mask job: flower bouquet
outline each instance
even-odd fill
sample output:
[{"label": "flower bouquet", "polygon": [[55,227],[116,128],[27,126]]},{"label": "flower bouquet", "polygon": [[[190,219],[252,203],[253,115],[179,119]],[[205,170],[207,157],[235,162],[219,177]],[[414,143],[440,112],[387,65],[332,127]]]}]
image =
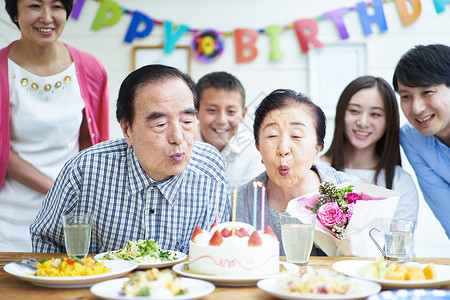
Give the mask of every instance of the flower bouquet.
[{"label": "flower bouquet", "polygon": [[315,235],[314,240],[315,244],[329,256],[351,256],[374,257],[380,256],[380,252],[370,239],[368,232],[375,224],[378,219],[385,218],[392,218],[394,214],[399,198],[399,194],[397,192],[374,185],[365,183],[347,183],[336,186],[332,183],[327,182],[323,182],[319,187],[318,193],[311,193],[299,198],[295,198],[289,202],[286,211],[293,215],[302,211],[311,211],[317,215],[317,219],[315,223]]}]

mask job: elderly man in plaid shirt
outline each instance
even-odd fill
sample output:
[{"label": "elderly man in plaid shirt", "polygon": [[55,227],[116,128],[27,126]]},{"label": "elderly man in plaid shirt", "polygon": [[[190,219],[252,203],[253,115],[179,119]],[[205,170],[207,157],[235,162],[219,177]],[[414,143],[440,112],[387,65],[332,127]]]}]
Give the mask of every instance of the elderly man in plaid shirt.
[{"label": "elderly man in plaid shirt", "polygon": [[122,82],[117,102],[116,118],[120,123],[124,138],[101,143],[85,150],[67,162],[46,197],[42,207],[30,229],[34,252],[65,252],[62,215],[72,213],[90,213],[95,215],[89,252],[93,253],[116,250],[124,246],[130,241],[141,239],[155,239],[162,248],[188,253],[189,240],[195,227],[208,228],[216,217],[216,200],[218,207],[217,219],[221,222],[228,221],[231,216],[230,190],[223,161],[218,151],[208,144],[195,142],[197,127],[195,103],[198,99],[196,86],[189,76],[172,67],[157,65],[148,65],[133,72]]}]

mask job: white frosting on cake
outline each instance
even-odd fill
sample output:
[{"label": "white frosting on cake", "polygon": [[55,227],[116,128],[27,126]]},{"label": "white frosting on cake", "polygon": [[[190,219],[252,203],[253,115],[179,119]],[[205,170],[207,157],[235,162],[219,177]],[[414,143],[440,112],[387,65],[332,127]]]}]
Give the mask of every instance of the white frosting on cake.
[{"label": "white frosting on cake", "polygon": [[[193,241],[190,241],[189,262],[189,269],[194,272],[205,274],[243,276],[247,275],[249,276],[275,274],[279,272],[279,242],[274,236],[258,231],[260,237],[262,242],[261,246],[248,246],[249,236],[241,237],[236,235],[227,237],[223,237],[223,243],[219,246],[210,246],[209,243],[215,231],[221,232],[223,228],[227,228],[231,231],[233,227],[233,222],[227,222],[214,227],[210,232],[204,230],[195,236]],[[244,227],[250,236],[255,229],[252,225],[239,222],[235,222],[235,233],[240,227]]]},{"label": "white frosting on cake", "polygon": [[212,236],[213,235],[209,232],[205,231],[199,234],[195,237],[195,242],[200,245],[209,245],[209,242]]}]

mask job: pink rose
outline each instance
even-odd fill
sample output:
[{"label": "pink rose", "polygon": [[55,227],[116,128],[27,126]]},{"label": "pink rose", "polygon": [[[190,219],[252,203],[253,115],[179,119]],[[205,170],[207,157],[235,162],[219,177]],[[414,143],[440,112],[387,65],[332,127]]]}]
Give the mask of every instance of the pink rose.
[{"label": "pink rose", "polygon": [[353,214],[354,207],[353,204],[347,204],[346,207],[347,207],[347,211],[345,215],[345,217],[346,217],[348,221],[346,222],[349,222]]},{"label": "pink rose", "polygon": [[344,196],[344,197],[348,202],[350,204],[356,203],[357,200],[361,200],[363,198],[357,193],[349,193]]},{"label": "pink rose", "polygon": [[339,224],[344,222],[344,218],[342,210],[339,207],[335,202],[329,202],[331,203],[322,204],[324,205],[320,206],[317,212],[317,217],[322,224],[328,227],[334,227],[334,225]]}]

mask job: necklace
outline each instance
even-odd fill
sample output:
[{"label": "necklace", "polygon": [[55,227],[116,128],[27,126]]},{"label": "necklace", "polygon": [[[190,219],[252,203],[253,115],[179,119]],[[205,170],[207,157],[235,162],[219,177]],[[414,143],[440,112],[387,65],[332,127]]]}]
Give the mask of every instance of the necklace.
[{"label": "necklace", "polygon": [[[40,87],[38,83],[34,82],[29,83],[31,82],[28,78],[24,77],[20,79],[20,83],[23,87],[27,88],[27,91],[31,91],[29,90],[35,91],[42,95],[42,94],[52,92],[52,94],[55,90],[60,88],[65,89],[65,85],[66,85],[70,84],[72,80],[70,76],[66,76],[61,80],[59,80],[54,83],[46,83],[44,84]],[[13,78],[15,78],[17,74],[13,74]],[[50,99],[49,95],[47,95],[46,99]]]}]

